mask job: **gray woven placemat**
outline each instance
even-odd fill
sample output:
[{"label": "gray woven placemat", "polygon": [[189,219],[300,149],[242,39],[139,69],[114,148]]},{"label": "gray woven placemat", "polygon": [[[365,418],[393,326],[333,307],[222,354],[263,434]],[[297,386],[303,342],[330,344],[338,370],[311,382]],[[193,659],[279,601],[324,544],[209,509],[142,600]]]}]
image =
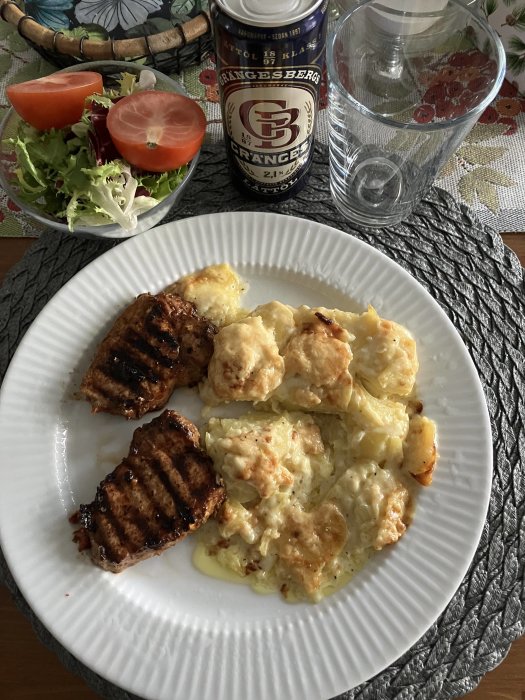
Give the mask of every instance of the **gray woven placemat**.
[{"label": "gray woven placemat", "polygon": [[[494,447],[494,475],[489,511],[476,555],[466,577],[442,616],[409,651],[376,677],[341,696],[339,700],[419,699],[424,700],[458,697],[472,690],[484,675],[503,660],[512,641],[525,632],[525,429],[525,352],[524,275],[517,257],[504,246],[499,235],[476,221],[443,190],[433,189],[406,224],[383,230],[357,230],[345,222],[331,203],[328,185],[326,148],[318,147],[309,186],[293,200],[269,206],[245,200],[230,184],[222,146],[205,147],[195,178],[172,220],[215,211],[268,210],[310,219],[347,231],[386,253],[414,275],[443,307],[468,347],[481,377],[490,413]],[[115,244],[83,240],[53,232],[45,232],[8,276],[0,292],[0,378],[3,374],[25,330],[54,293],[82,267]],[[130,700],[135,697],[112,685],[82,665],[53,639],[24,601],[2,559],[0,574],[43,642],[55,652],[66,667],[80,676],[105,700]]]}]

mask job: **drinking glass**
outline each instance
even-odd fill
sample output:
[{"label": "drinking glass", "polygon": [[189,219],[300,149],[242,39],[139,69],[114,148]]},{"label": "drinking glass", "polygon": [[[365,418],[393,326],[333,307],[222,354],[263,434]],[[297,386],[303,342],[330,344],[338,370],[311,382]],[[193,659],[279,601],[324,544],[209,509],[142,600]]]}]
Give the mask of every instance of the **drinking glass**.
[{"label": "drinking glass", "polygon": [[329,85],[329,119],[330,187],[335,204],[348,219],[361,225],[376,226],[392,225],[406,219],[433,183],[441,167],[459,145],[498,92],[505,74],[505,53],[498,35],[476,11],[459,0],[426,0],[424,6],[431,11],[406,11],[407,4],[417,9],[424,3],[402,0],[368,0],[358,4],[340,17],[327,41],[327,65]]}]

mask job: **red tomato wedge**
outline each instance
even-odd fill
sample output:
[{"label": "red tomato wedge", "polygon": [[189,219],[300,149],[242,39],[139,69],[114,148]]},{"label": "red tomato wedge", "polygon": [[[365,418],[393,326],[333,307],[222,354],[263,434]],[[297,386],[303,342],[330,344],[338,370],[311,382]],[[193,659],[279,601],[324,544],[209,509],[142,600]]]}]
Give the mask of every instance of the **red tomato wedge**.
[{"label": "red tomato wedge", "polygon": [[6,88],[7,95],[13,107],[20,117],[38,130],[47,130],[53,128],[62,128],[75,123],[80,119],[85,105],[86,98],[93,94],[103,94],[103,80],[101,74],[90,71],[81,71],[79,72],[60,72],[44,77],[18,84],[11,85]]},{"label": "red tomato wedge", "polygon": [[161,172],[175,169],[189,162],[198,152],[202,143],[206,128],[206,117],[199,105],[189,98],[180,94],[153,90],[134,93],[119,100],[109,111],[107,119],[107,127],[113,142],[122,157],[131,164],[146,171]]}]

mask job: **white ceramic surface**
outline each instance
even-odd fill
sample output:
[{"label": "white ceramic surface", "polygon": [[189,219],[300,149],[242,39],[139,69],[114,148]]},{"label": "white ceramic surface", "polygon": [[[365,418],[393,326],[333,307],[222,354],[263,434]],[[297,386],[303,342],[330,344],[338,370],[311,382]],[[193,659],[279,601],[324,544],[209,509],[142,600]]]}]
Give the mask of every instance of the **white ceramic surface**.
[{"label": "white ceramic surface", "polygon": [[[306,220],[261,213],[226,213],[188,219],[165,225],[120,244],[81,271],[53,297],[26,333],[9,368],[0,395],[0,545],[21,592],[53,636],[90,668],[118,685],[147,699],[287,700],[324,699],[340,693],[380,672],[416,642],[442,611],[462,580],[475,551],[486,514],[491,482],[491,439],[486,406],[478,376],[462,341],[440,307],[410,275],[383,254],[345,233]],[[292,304],[327,305],[358,311],[371,302],[381,314],[406,325],[417,338],[421,368],[417,386],[427,414],[438,422],[440,458],[432,487],[420,492],[414,522],[400,543],[376,555],[348,586],[318,604],[288,604],[275,595],[260,596],[246,586],[219,581],[199,573],[191,564],[191,537],[164,554],[115,575],[98,569],[76,550],[68,517],[80,503],[92,500],[98,482],[127,452],[132,432],[140,422],[128,422],[116,416],[91,415],[87,404],[72,398],[96,346],[117,314],[138,292],[159,290],[180,276],[199,267],[225,260],[251,283],[246,302],[249,307],[275,298]],[[198,403],[194,391],[175,392],[168,405],[198,419]]]}]

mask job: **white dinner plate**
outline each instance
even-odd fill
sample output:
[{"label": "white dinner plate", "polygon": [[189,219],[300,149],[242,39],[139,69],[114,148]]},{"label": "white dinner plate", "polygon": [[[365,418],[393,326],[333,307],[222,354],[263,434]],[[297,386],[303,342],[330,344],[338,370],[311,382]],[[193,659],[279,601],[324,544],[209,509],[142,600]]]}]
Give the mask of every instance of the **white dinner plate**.
[{"label": "white dinner plate", "polygon": [[[7,372],[0,398],[0,541],[13,576],[29,604],[54,637],[87,666],[114,683],[146,699],[225,700],[322,700],[337,695],[380,672],[414,644],[444,609],[460,583],[475,552],[487,510],[492,472],[490,427],[482,389],[473,364],[460,337],[440,307],[415,279],[389,258],[348,234],[302,219],[263,213],[226,213],[192,218],[168,224],[120,244],[83,269],[53,297],[26,333]],[[400,542],[376,555],[346,587],[317,604],[289,604],[276,595],[259,595],[246,586],[206,577],[191,565],[192,537],[164,553],[116,575],[101,570],[76,551],[68,518],[81,502],[92,501],[99,481],[126,455],[133,430],[153,415],[136,422],[109,415],[91,415],[88,403],[73,398],[83,371],[118,312],[140,292],[160,290],[179,277],[202,266],[228,261],[250,284],[245,307],[276,299],[289,303],[363,310],[371,302],[380,314],[407,326],[417,339],[421,367],[417,387],[427,415],[437,421],[440,456],[432,487],[420,490],[414,522]],[[176,391],[168,405],[195,419],[199,416],[193,390]]]}]

